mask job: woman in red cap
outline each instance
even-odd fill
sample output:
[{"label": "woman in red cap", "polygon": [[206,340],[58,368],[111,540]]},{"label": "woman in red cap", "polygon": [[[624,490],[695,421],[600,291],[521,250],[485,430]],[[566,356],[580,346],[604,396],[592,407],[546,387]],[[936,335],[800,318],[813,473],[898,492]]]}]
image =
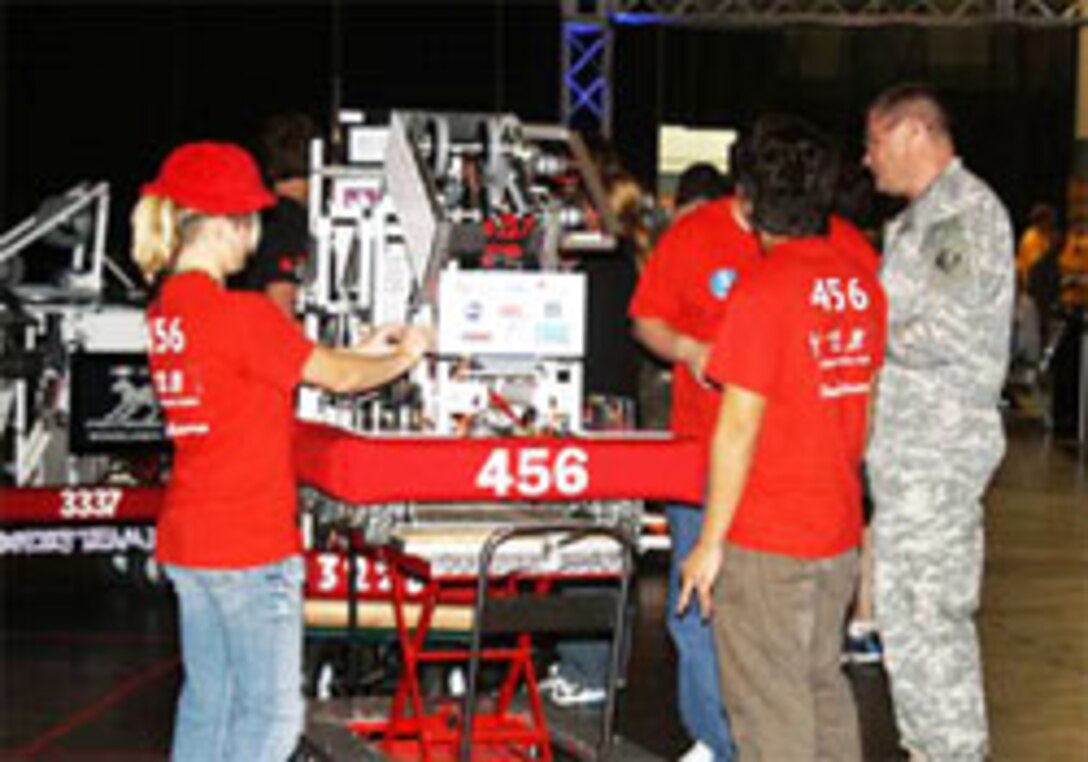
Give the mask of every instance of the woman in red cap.
[{"label": "woman in red cap", "polygon": [[279,762],[291,756],[304,722],[301,678],[303,570],[290,442],[294,389],[301,381],[343,393],[376,387],[398,377],[422,359],[430,336],[419,327],[379,329],[357,352],[317,347],[263,294],[226,291],[225,278],[243,267],[259,236],[258,212],[274,203],[251,156],[238,146],[220,143],[191,143],[169,154],[155,180],[144,187],[133,215],[133,258],[156,292],[147,312],[152,377],[175,449],[174,465],[158,527],[157,554],[179,597],[181,646],[185,677],[177,712],[171,756],[175,762]]}]

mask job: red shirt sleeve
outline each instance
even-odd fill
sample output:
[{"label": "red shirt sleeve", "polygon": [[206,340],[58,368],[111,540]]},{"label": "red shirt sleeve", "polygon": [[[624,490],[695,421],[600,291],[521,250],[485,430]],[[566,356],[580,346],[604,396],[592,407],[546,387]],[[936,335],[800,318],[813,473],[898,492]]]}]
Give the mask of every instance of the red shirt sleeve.
[{"label": "red shirt sleeve", "polygon": [[734,293],[712,345],[705,373],[708,377],[723,386],[734,385],[768,398],[772,397],[777,386],[783,360],[781,346],[785,332],[783,326],[783,309],[772,305],[773,300],[765,298],[761,280],[750,280],[740,284]]},{"label": "red shirt sleeve", "polygon": [[867,273],[875,274],[879,268],[880,262],[880,255],[867,237],[850,222],[837,216],[831,216],[828,238],[832,246],[848,256],[851,260],[865,269]]},{"label": "red shirt sleeve", "polygon": [[244,294],[239,312],[240,342],[243,367],[250,374],[280,388],[293,389],[301,380],[303,367],[315,347],[314,343],[307,339],[298,325],[292,321],[263,294]]},{"label": "red shirt sleeve", "polygon": [[664,233],[646,263],[629,306],[628,313],[631,318],[657,318],[673,324],[679,315],[681,290],[678,286],[687,282],[682,272],[683,257],[688,248],[683,228],[672,227]]}]

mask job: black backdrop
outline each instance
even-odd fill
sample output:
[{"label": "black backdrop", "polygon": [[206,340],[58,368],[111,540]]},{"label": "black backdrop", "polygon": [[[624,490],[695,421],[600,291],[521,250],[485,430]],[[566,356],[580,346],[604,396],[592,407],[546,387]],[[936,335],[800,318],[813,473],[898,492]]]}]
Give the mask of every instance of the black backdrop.
[{"label": "black backdrop", "polygon": [[[0,175],[0,230],[18,222],[44,197],[80,179],[109,179],[114,185],[113,250],[124,251],[125,219],[139,182],[148,178],[169,146],[188,139],[213,138],[251,142],[263,118],[276,111],[303,109],[323,117],[330,108],[333,70],[343,71],[343,104],[363,108],[414,107],[513,111],[529,121],[553,121],[558,117],[559,15],[558,2],[370,3],[347,0],[295,4],[134,1],[108,5],[86,2],[9,0],[0,5]],[[1071,149],[1076,48],[1073,31],[989,26],[938,31],[915,28],[834,30],[829,28],[707,29],[624,26],[617,29],[614,73],[615,137],[628,163],[645,179],[652,179],[658,122],[738,126],[767,110],[800,112],[839,134],[858,152],[864,104],[880,87],[905,78],[927,79],[944,88],[957,119],[961,149],[969,164],[991,181],[1020,222],[1032,201],[1061,202]]]},{"label": "black backdrop", "polygon": [[223,139],[252,144],[264,118],[279,111],[305,110],[328,122],[334,70],[342,71],[342,104],[358,108],[422,107],[444,109],[512,110],[534,121],[554,121],[558,112],[559,7],[542,3],[509,8],[497,2],[467,4],[406,2],[397,4],[312,2],[305,5],[277,3],[124,2],[118,4],[0,1],[0,106],[4,118],[0,141],[0,230],[31,214],[42,197],[62,191],[79,179],[109,179],[114,187],[111,237],[123,251],[125,219],[141,181],[148,180],[170,146],[191,139]]},{"label": "black backdrop", "polygon": [[976,26],[951,29],[894,28],[842,29],[811,27],[730,30],[647,27],[625,28],[617,38],[615,84],[617,139],[645,177],[652,173],[656,136],[647,125],[667,123],[743,126],[763,112],[801,113],[838,136],[852,156],[861,157],[865,106],[883,87],[905,80],[929,81],[940,89],[952,111],[959,149],[969,166],[987,179],[1005,200],[1016,222],[1021,222],[1033,202],[1048,200],[1061,208],[1072,149],[1076,55],[1075,33],[1068,28]]}]

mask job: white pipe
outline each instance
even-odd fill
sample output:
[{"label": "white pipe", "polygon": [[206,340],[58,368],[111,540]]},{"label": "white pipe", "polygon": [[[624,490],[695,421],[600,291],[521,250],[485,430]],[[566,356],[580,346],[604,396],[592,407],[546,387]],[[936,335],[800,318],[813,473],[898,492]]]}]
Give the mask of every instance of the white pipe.
[{"label": "white pipe", "polygon": [[[110,200],[109,187],[108,183],[104,182],[97,187],[101,189],[101,201],[98,206],[92,254],[92,269],[93,287],[96,292],[101,290],[103,284],[102,270],[106,257],[105,248]],[[121,279],[131,287],[131,282],[126,278]]]},{"label": "white pipe", "polygon": [[[43,220],[39,220],[37,215],[33,215],[5,234],[0,245],[0,263],[15,256],[32,243],[47,235],[92,202],[108,198],[108,184],[103,182],[88,190],[85,183],[80,183],[70,189],[64,196],[74,197],[61,208]],[[104,235],[104,225],[101,225],[102,235]]]}]

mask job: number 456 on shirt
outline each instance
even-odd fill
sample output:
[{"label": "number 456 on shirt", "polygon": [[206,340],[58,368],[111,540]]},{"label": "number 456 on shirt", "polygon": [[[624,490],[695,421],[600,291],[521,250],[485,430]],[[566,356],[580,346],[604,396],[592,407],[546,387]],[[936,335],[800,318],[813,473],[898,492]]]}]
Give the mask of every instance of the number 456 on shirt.
[{"label": "number 456 on shirt", "polygon": [[848,307],[856,311],[863,311],[869,308],[870,302],[870,297],[857,278],[852,278],[844,283],[842,279],[835,277],[814,279],[813,287],[810,297],[810,304],[827,312],[844,312]]},{"label": "number 456 on shirt", "polygon": [[151,354],[180,353],[184,351],[186,346],[186,339],[180,317],[157,317],[149,320],[149,345]]}]

